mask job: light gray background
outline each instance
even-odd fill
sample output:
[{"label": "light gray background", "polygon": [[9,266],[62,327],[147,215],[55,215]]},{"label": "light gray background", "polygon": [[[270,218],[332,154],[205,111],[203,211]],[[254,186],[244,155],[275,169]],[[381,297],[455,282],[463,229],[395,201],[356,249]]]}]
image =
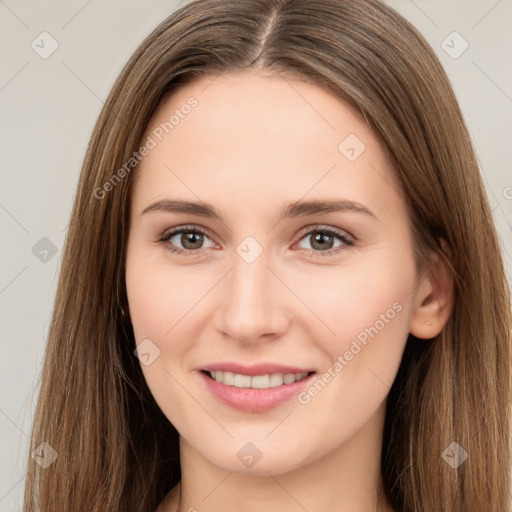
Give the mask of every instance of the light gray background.
[{"label": "light gray background", "polygon": [[[182,2],[168,0],[134,1],[107,0],[71,1],[0,0],[0,97],[1,127],[0,219],[2,248],[0,255],[1,368],[0,395],[0,512],[21,510],[28,442],[39,377],[61,259],[61,253],[80,168],[90,134],[103,102],[123,65],[144,37]],[[388,0],[391,4],[421,31],[436,51],[449,75],[467,121],[481,164],[496,223],[500,233],[509,276],[512,268],[512,65],[512,0]],[[469,43],[469,48],[454,60],[440,45],[455,30]],[[39,35],[46,30],[58,43],[58,49],[45,60],[31,48],[32,41],[42,46]],[[45,236],[55,245],[57,252],[45,262],[31,250]],[[457,51],[462,41],[452,36],[446,42]]]}]

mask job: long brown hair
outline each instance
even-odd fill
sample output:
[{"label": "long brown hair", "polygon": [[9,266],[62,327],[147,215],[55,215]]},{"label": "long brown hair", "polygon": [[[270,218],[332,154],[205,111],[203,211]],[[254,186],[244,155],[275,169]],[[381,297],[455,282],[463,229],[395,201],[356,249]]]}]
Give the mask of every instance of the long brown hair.
[{"label": "long brown hair", "polygon": [[[408,339],[399,371],[388,398],[381,465],[385,492],[397,511],[493,512],[510,510],[510,475],[511,321],[509,293],[497,236],[470,137],[449,81],[431,47],[411,24],[380,0],[194,0],[170,15],[140,44],[113,86],[94,128],[83,164],[66,241],[32,433],[31,451],[45,441],[59,454],[46,470],[29,457],[24,506],[27,512],[84,511],[154,511],[165,495],[180,479],[178,434],[153,400],[133,351],[136,346],[132,330],[121,318],[120,307],[126,300],[124,270],[131,185],[137,168],[118,173],[138,148],[151,115],[165,94],[184,86],[192,77],[256,68],[314,82],[358,109],[387,152],[407,204],[419,268],[430,250],[449,262],[455,277],[455,307],[450,319],[440,335],[431,340]],[[468,453],[468,458],[455,469],[441,455],[455,441]]]}]

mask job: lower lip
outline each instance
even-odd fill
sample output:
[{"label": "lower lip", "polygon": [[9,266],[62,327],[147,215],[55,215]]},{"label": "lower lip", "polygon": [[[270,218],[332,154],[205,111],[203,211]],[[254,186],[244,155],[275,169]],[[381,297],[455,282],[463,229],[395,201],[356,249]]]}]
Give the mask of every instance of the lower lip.
[{"label": "lower lip", "polygon": [[263,412],[274,408],[298,395],[302,389],[308,385],[314,373],[297,382],[264,389],[250,388],[241,388],[220,383],[213,379],[203,371],[199,372],[207,387],[222,403],[242,411],[249,412]]}]

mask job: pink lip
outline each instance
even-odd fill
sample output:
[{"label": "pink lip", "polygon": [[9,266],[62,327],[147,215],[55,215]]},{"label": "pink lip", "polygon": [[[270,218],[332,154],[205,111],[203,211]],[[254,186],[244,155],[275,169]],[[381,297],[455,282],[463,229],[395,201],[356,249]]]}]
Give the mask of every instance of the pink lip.
[{"label": "pink lip", "polygon": [[203,367],[199,370],[214,371],[227,371],[240,374],[252,376],[259,375],[263,375],[275,373],[280,373],[285,374],[310,372],[316,370],[309,368],[302,368],[270,363],[260,363],[248,366],[233,362],[217,363]]},{"label": "pink lip", "polygon": [[[308,385],[315,374],[314,373],[297,382],[265,389],[241,388],[220,383],[213,379],[204,371],[200,371],[199,374],[208,389],[221,403],[245,412],[263,412],[277,407],[283,403],[295,397]],[[299,371],[285,372],[288,373],[302,373]],[[264,374],[255,372],[253,375]],[[269,373],[279,373],[277,372],[266,372]],[[240,371],[238,373],[244,373]]]}]

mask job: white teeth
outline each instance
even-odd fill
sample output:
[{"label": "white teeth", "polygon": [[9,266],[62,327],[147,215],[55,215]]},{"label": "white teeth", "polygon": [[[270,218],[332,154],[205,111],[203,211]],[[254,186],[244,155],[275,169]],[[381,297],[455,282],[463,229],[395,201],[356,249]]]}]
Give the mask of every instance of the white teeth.
[{"label": "white teeth", "polygon": [[267,374],[265,375],[255,376],[251,377],[251,387],[254,388],[259,388],[264,389],[270,387],[270,376],[271,375]]},{"label": "white teeth", "polygon": [[237,387],[244,387],[246,388],[251,387],[251,377],[246,375],[239,374],[235,374],[234,377],[234,386]]},{"label": "white teeth", "polygon": [[241,388],[249,388],[266,389],[271,387],[275,387],[283,385],[291,384],[304,378],[309,374],[306,372],[295,374],[287,374],[277,373],[253,376],[238,374],[232,372],[214,371],[210,371],[209,373],[213,379],[220,383]]},{"label": "white teeth", "polygon": [[290,384],[294,382],[295,382],[295,375],[293,374],[286,374],[285,376],[284,374],[283,380],[284,384]]},{"label": "white teeth", "polygon": [[283,384],[283,375],[279,373],[275,373],[270,375],[270,381],[269,383],[270,387],[274,387],[279,386]]}]

